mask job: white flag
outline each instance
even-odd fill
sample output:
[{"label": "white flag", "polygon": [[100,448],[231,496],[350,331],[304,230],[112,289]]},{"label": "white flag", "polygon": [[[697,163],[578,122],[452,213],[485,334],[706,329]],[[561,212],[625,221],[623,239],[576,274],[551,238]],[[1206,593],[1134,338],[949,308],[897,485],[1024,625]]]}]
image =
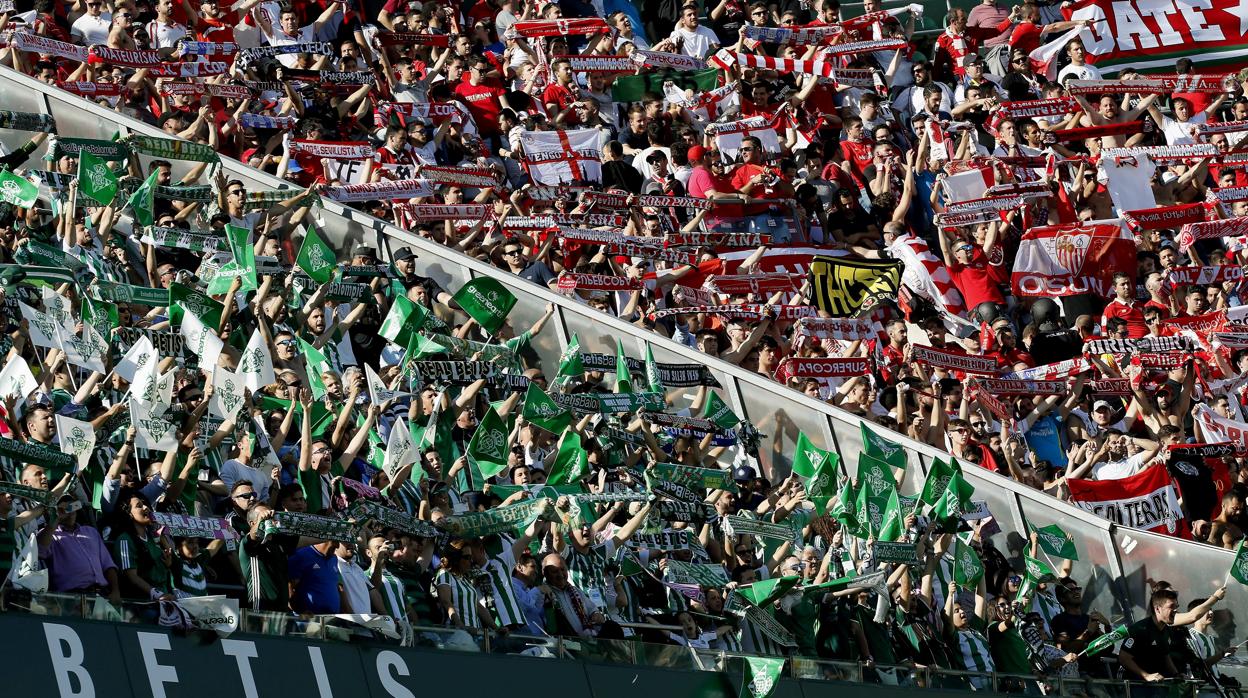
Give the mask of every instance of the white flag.
[{"label": "white flag", "polygon": [[35,346],[43,348],[61,348],[58,339],[58,323],[49,316],[19,301],[19,306],[23,317],[27,322],[30,340]]},{"label": "white flag", "polygon": [[380,406],[390,399],[411,395],[411,393],[388,389],[383,381],[370,365],[365,364],[365,369],[370,397],[372,403]]},{"label": "white flag", "polygon": [[21,356],[14,356],[0,372],[0,401],[12,395],[20,403],[38,388],[38,383],[34,377],[26,361]]},{"label": "white flag", "polygon": [[209,404],[210,413],[227,421],[234,419],[238,412],[243,406],[245,402],[245,386],[241,377],[237,374],[223,367],[217,367],[212,378],[214,389]]},{"label": "white flag", "polygon": [[45,593],[48,588],[48,570],[42,569],[39,560],[39,548],[36,538],[36,534],[32,533],[19,554],[16,565],[10,571],[12,581],[15,585],[36,593]]},{"label": "white flag", "polygon": [[207,596],[191,596],[180,598],[177,603],[191,616],[196,627],[215,630],[220,636],[227,636],[238,629],[240,613],[238,600],[228,598],[222,595],[211,595]]},{"label": "white flag", "polygon": [[399,417],[392,426],[389,434],[384,461],[383,468],[392,479],[401,468],[418,461],[418,452],[411,438],[409,426],[406,420]]},{"label": "white flag", "polygon": [[180,331],[186,341],[188,348],[198,357],[200,368],[209,371],[214,369],[224,346],[223,341],[217,336],[215,332],[205,326],[198,316],[188,310],[183,313]]},{"label": "white flag", "polygon": [[42,300],[45,310],[45,314],[50,318],[64,325],[72,324],[73,320],[69,300],[52,289],[45,287],[42,290]]},{"label": "white flag", "polygon": [[177,448],[178,442],[175,425],[153,414],[150,406],[133,399],[129,403],[131,422],[136,431],[135,442],[136,446],[152,450],[167,451]]},{"label": "white flag", "polygon": [[601,153],[599,145],[600,133],[595,129],[571,129],[558,131],[529,131],[519,134],[524,151],[523,160],[533,181],[538,184],[553,185],[572,182],[601,181]]},{"label": "white flag", "polygon": [[84,323],[81,335],[74,333],[71,325],[58,325],[60,343],[68,363],[101,373],[106,371],[104,358],[109,346],[92,326]]},{"label": "white flag", "polygon": [[155,366],[159,358],[155,349],[149,337],[142,334],[121,359],[114,368],[114,372],[129,383],[134,383],[136,374],[140,368],[148,365]]},{"label": "white flag", "polygon": [[65,453],[75,456],[78,462],[78,472],[84,470],[92,455],[96,441],[96,435],[91,423],[57,414],[55,418],[60,450]]},{"label": "white flag", "polygon": [[274,383],[276,379],[269,349],[259,330],[255,330],[248,342],[240,359],[237,372],[243,379],[245,385],[254,392],[267,385]]}]

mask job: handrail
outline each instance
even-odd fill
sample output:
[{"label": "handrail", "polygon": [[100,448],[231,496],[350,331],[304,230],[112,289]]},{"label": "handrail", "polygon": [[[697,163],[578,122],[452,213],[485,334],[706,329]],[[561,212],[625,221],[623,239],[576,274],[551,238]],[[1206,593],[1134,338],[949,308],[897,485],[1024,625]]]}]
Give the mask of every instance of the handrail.
[{"label": "handrail", "polygon": [[[630,341],[634,350],[641,352],[648,344],[684,361],[703,364],[728,380],[723,388],[726,400],[740,414],[747,414],[755,420],[771,411],[770,399],[784,401],[786,409],[819,417],[822,441],[838,452],[848,454],[856,451],[854,439],[862,419],[776,382],[585,306],[558,294],[373,217],[331,201],[323,201],[322,209],[343,222],[341,230],[330,226],[337,237],[326,235],[338,247],[365,242],[376,246],[384,258],[397,246],[408,246],[419,254],[418,266],[432,259],[470,277],[493,276],[519,295],[556,306],[559,323],[554,326],[562,349],[569,341],[568,324],[573,318]],[[1202,558],[1221,572],[1230,567],[1232,552],[1201,544],[1121,527],[1002,475],[969,466],[965,475],[980,492],[1004,498],[1009,510],[992,512],[1006,531],[1025,531],[1029,513],[1042,513],[1045,520],[1072,522],[1099,535],[1082,543],[1091,546],[1104,546],[1105,570],[1109,579],[1115,582],[1125,577],[1126,559],[1115,538],[1129,538],[1130,555],[1153,561]],[[51,114],[61,107],[79,111],[132,132],[169,137],[162,131],[6,68],[0,70],[1,93],[19,93],[24,89],[43,95],[43,109]],[[905,487],[913,489],[933,458],[949,458],[946,452],[891,431],[887,437],[905,447],[910,463]],[[1141,589],[1114,584],[1108,590],[1120,614],[1129,620],[1142,608]],[[290,184],[224,156],[221,164],[231,176],[247,178],[272,188],[290,189]],[[841,462],[848,476],[847,458]],[[1211,591],[1200,587],[1199,594]]]}]

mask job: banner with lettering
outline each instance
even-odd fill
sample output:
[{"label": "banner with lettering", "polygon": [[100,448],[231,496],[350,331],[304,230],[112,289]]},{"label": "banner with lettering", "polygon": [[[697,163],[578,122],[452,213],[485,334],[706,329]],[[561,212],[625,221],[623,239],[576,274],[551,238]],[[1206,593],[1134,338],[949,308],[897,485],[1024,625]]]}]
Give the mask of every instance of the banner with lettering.
[{"label": "banner with lettering", "polygon": [[1184,536],[1186,527],[1173,483],[1165,466],[1158,464],[1128,478],[1099,481],[1067,478],[1072,503],[1089,512],[1120,525],[1175,536]]},{"label": "banner with lettering", "polygon": [[1090,23],[1078,34],[1087,52],[1087,61],[1095,65],[1100,72],[1107,75],[1130,69],[1145,71],[1171,70],[1179,58],[1188,57],[1197,65],[1230,67],[1248,64],[1248,44],[1243,39],[1248,30],[1248,11],[1240,0],[1178,0],[1158,6],[1143,0],[1082,0],[1068,10],[1071,21],[1086,20]]}]

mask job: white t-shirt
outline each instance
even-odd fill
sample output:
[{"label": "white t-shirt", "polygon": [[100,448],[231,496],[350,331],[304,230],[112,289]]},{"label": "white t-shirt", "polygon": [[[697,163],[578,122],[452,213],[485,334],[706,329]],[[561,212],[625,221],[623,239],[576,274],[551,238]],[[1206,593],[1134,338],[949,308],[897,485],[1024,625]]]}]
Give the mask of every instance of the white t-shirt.
[{"label": "white t-shirt", "polygon": [[1143,470],[1148,461],[1149,452],[1141,452],[1120,461],[1107,461],[1094,465],[1092,471],[1093,479],[1100,480],[1114,480],[1126,478],[1136,474]]},{"label": "white t-shirt", "polygon": [[1191,132],[1197,125],[1206,123],[1207,115],[1203,112],[1191,116],[1186,122],[1180,122],[1164,115],[1162,126],[1168,145],[1178,145],[1193,144],[1197,142],[1192,136]]},{"label": "white t-shirt", "polygon": [[97,18],[87,14],[81,16],[71,25],[71,36],[81,40],[81,43],[88,46],[93,45],[107,45],[111,23],[111,13],[102,13]]},{"label": "white t-shirt", "polygon": [[[288,34],[273,23],[274,34],[264,34],[268,44],[275,47],[301,43],[307,43],[313,41],[314,31],[314,25],[308,25],[301,28],[294,34]],[[282,54],[275,57],[284,67],[295,68],[298,64],[298,54]]]},{"label": "white t-shirt", "polygon": [[372,612],[370,590],[372,586],[368,574],[353,560],[348,560],[338,557],[337,559],[339,575],[351,607],[352,614],[367,614]]},{"label": "white t-shirt", "polygon": [[1087,64],[1080,66],[1069,64],[1062,69],[1059,73],[1057,82],[1063,85],[1068,77],[1079,80],[1101,80],[1102,76],[1098,69],[1091,65]]},{"label": "white t-shirt", "polygon": [[158,20],[153,20],[144,25],[152,43],[151,49],[170,48],[175,46],[178,40],[184,37],[188,34],[186,27],[175,22],[168,24],[161,24]]},{"label": "white t-shirt", "polygon": [[691,32],[678,25],[674,29],[669,38],[675,41],[682,42],[680,53],[699,59],[705,59],[710,52],[711,47],[719,44],[718,37],[707,27],[700,25]]}]

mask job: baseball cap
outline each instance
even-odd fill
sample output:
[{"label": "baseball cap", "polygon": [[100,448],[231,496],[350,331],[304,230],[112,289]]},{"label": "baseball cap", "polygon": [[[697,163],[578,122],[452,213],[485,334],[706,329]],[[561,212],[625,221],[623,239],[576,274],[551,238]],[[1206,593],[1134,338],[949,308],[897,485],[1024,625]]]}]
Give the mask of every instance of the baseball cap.
[{"label": "baseball cap", "polygon": [[413,252],[410,248],[405,247],[399,249],[393,253],[393,257],[394,261],[400,261],[408,259],[418,258],[418,255]]},{"label": "baseball cap", "polygon": [[1114,408],[1108,401],[1104,400],[1099,400],[1094,403],[1093,408],[1094,412],[1099,410],[1103,408],[1108,409],[1112,411]]},{"label": "baseball cap", "polygon": [[689,161],[691,161],[699,159],[705,156],[707,152],[703,146],[699,145],[690,147],[687,153]]},{"label": "baseball cap", "polygon": [[352,256],[361,257],[377,258],[376,248],[368,246],[357,246]]}]

